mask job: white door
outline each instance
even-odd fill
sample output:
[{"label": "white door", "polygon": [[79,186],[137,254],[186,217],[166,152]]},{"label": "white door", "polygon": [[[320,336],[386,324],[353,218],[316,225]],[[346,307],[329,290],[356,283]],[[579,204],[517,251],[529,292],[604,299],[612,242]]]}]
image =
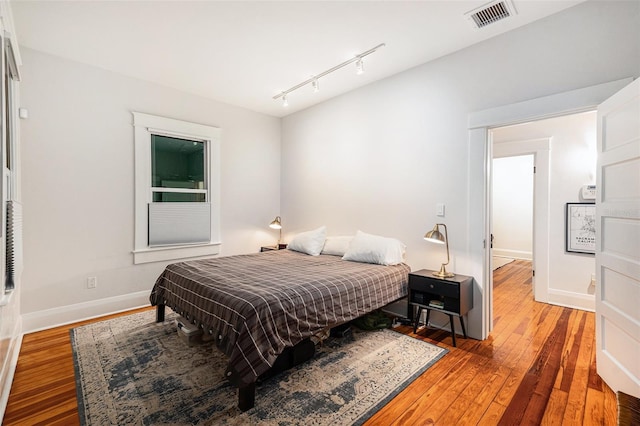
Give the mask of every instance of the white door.
[{"label": "white door", "polygon": [[596,219],[596,320],[597,372],[612,389],[640,397],[640,78],[636,80],[601,104],[598,109],[598,149]]}]

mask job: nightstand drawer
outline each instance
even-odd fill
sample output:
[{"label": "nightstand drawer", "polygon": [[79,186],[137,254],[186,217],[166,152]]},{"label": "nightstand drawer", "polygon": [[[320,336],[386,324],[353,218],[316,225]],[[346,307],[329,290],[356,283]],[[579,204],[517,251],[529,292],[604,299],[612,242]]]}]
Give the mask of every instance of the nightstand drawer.
[{"label": "nightstand drawer", "polygon": [[[414,275],[413,274],[410,278],[411,283],[410,288],[415,291],[455,298],[459,298],[460,294],[460,287],[458,283],[454,282],[449,282],[442,280],[438,280],[435,276],[434,278],[428,277],[430,278]],[[416,300],[415,303],[422,303]]]}]

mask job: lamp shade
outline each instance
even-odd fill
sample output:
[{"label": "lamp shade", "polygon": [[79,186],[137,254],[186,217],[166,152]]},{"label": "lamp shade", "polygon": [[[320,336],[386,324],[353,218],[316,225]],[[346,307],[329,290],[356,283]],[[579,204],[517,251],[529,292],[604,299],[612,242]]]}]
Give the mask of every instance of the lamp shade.
[{"label": "lamp shade", "polygon": [[427,232],[424,236],[424,239],[430,242],[436,243],[439,244],[444,244],[446,240],[445,241],[445,237],[439,230],[439,228],[437,224],[436,224],[432,230]]},{"label": "lamp shade", "polygon": [[280,229],[282,228],[280,215],[279,217],[278,215],[269,225],[270,228],[275,229]]}]

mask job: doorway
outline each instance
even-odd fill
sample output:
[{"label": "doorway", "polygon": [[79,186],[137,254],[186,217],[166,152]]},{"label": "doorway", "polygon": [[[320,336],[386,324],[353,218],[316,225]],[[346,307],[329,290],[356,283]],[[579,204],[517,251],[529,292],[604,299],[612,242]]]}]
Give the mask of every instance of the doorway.
[{"label": "doorway", "polygon": [[[476,277],[477,285],[474,294],[474,307],[467,315],[470,324],[468,334],[477,339],[487,339],[492,328],[493,310],[492,276],[489,240],[491,231],[490,218],[490,168],[492,156],[492,147],[489,130],[504,126],[515,125],[541,119],[593,110],[603,101],[630,83],[633,79],[627,78],[530,100],[471,113],[468,120],[469,138],[469,158],[478,160],[469,162],[469,175],[470,189],[468,193],[469,211],[482,214],[470,214],[468,220],[468,245],[469,273]],[[540,260],[536,257],[536,281],[539,277],[537,271]]]},{"label": "doorway", "polygon": [[[595,306],[594,287],[591,283],[595,267],[593,255],[567,252],[565,248],[566,237],[565,214],[566,203],[587,203],[595,201],[584,198],[581,190],[583,186],[595,184],[597,143],[595,110],[532,121],[512,126],[499,127],[489,130],[492,145],[494,166],[500,161],[516,162],[507,172],[509,176],[501,176],[499,166],[492,169],[493,186],[502,179],[509,179],[511,186],[501,209],[508,209],[507,220],[515,221],[526,214],[525,209],[529,208],[530,195],[525,195],[530,184],[520,180],[519,175],[525,174],[522,169],[531,169],[525,159],[533,158],[535,171],[533,179],[533,247],[531,259],[533,263],[533,288],[535,301],[593,311]],[[518,233],[518,229],[510,229],[510,235],[523,239],[528,231],[525,223],[519,223],[523,233]],[[517,248],[512,257],[528,258],[527,253],[518,253]],[[491,212],[493,218],[500,218],[503,212],[495,210]],[[498,238],[500,227],[492,229],[492,234]],[[502,248],[494,241],[493,254],[500,254],[495,248]],[[535,140],[528,139],[543,135],[547,137]],[[543,183],[543,173],[548,182]],[[509,244],[515,247],[515,241]],[[546,160],[546,167],[541,167]]]},{"label": "doorway", "polygon": [[[494,291],[498,283],[510,284],[502,290],[509,294],[519,293],[522,284],[526,285],[529,289],[528,297],[533,298],[533,233],[534,169],[535,159],[534,154],[499,156],[494,142],[494,152],[492,164],[492,227],[493,231],[491,239],[492,257],[492,275]],[[515,273],[519,280],[504,279]],[[512,285],[517,281],[519,285]]]},{"label": "doorway", "polygon": [[492,225],[493,231],[491,240],[492,256],[492,266],[494,271],[499,268],[516,260],[525,260],[531,263],[533,256],[533,230],[534,154],[529,154],[510,156],[497,156],[495,145],[492,168],[493,173],[492,192]]},{"label": "doorway", "polygon": [[[543,121],[495,128],[488,131],[492,155],[492,167],[504,159],[507,163],[503,170],[491,168],[490,198],[491,204],[488,214],[492,221],[490,235],[497,236],[503,240],[492,245],[491,255],[492,271],[493,271],[493,254],[507,255],[515,259],[528,259],[531,263],[532,288],[535,301],[547,302],[549,282],[550,182],[550,155],[551,137],[527,139],[532,126],[540,126]],[[493,226],[494,219],[511,222],[511,227],[496,231]],[[502,190],[504,194],[496,194],[493,186],[506,181]]]},{"label": "doorway", "polygon": [[[490,169],[492,157],[492,145],[490,141],[490,129],[570,114],[594,110],[603,101],[630,83],[632,79],[628,78],[512,104],[470,113],[468,122],[470,158],[479,160],[469,162],[469,177],[470,187],[468,198],[470,212],[482,212],[482,214],[470,214],[468,222],[469,260],[469,272],[477,279],[477,286],[474,292],[474,308],[467,314],[470,325],[468,334],[475,338],[486,340],[493,326],[492,276],[489,240],[491,232],[490,215]],[[539,259],[534,255],[535,260],[536,282],[539,278],[538,269]]]}]

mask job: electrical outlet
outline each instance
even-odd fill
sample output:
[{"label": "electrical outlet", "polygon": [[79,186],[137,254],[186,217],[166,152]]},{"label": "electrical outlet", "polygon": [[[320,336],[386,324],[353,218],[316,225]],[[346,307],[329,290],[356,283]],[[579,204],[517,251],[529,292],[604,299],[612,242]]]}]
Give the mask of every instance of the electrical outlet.
[{"label": "electrical outlet", "polygon": [[97,277],[88,277],[87,280],[87,289],[95,289],[97,286]]}]

